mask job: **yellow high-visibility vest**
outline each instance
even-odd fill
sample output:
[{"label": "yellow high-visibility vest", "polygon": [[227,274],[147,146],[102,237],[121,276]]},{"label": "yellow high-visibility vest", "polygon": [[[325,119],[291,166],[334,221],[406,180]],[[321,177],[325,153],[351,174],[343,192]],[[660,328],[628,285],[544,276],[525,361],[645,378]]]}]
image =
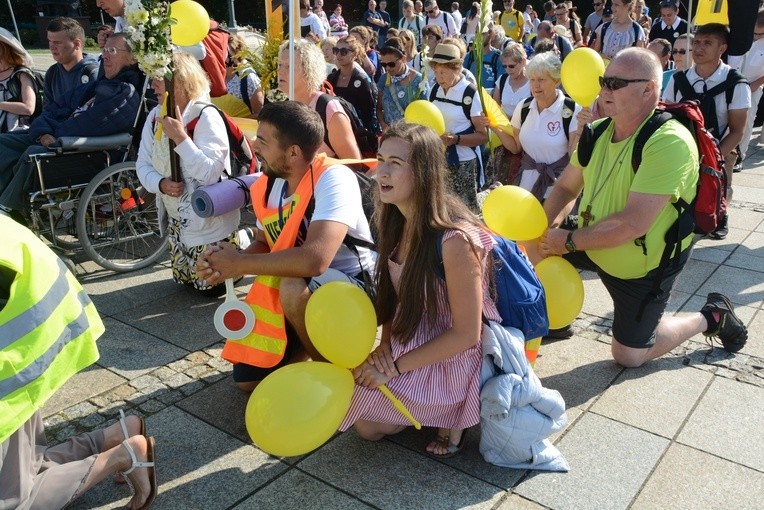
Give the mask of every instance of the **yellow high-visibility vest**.
[{"label": "yellow high-visibility vest", "polygon": [[95,341],[104,331],[104,326],[92,302],[63,262],[39,239],[30,231],[6,216],[0,214],[0,231],[3,235],[3,242],[0,248],[0,269],[13,277],[7,303],[0,311],[0,443],[4,441],[26,422],[69,378],[97,360],[99,356]]}]

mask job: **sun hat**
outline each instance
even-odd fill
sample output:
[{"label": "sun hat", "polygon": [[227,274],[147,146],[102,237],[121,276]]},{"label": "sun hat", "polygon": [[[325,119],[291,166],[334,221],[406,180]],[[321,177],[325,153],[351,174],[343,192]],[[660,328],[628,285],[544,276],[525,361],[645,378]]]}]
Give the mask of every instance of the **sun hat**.
[{"label": "sun hat", "polygon": [[13,50],[22,55],[23,65],[30,68],[34,66],[34,62],[29,54],[17,39],[6,29],[0,27],[0,41],[13,49]]},{"label": "sun hat", "polygon": [[450,44],[441,44],[436,45],[433,57],[432,57],[429,62],[442,64],[446,63],[459,62],[463,61],[459,48]]}]

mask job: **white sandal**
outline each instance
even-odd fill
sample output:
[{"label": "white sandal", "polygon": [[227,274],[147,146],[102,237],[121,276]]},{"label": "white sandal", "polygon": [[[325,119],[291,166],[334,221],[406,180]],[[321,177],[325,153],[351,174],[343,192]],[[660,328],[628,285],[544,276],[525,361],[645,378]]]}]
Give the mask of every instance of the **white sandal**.
[{"label": "white sandal", "polygon": [[[125,420],[126,416],[123,410],[119,408],[120,417],[119,421],[121,428],[123,432],[124,439],[126,440],[130,437],[127,428]],[[127,479],[118,473],[113,478],[114,482],[120,484],[126,483]],[[139,435],[146,436],[146,427],[144,419],[139,417],[141,425]]]},{"label": "white sandal", "polygon": [[134,487],[128,476],[131,473],[137,468],[149,468],[149,473],[150,491],[144,504],[139,510],[146,510],[154,501],[158,492],[157,487],[155,461],[155,445],[153,437],[146,438],[147,444],[147,461],[138,461],[135,453],[127,439],[121,443],[126,449],[131,457],[132,465],[128,470],[119,472],[125,479],[133,494],[135,493]]}]

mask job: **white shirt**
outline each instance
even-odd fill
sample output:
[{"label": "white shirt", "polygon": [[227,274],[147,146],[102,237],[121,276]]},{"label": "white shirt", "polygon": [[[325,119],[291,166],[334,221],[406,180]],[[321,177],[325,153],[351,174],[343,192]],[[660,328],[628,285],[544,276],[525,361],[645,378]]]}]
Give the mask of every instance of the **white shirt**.
[{"label": "white shirt", "polygon": [[745,54],[741,60],[740,66],[738,69],[749,82],[752,82],[764,75],[764,39],[758,39],[760,40],[754,41],[749,51]]},{"label": "white shirt", "polygon": [[[523,102],[523,100],[531,96],[530,81],[527,82],[515,91],[511,85],[510,79],[508,77],[501,95],[501,103],[502,109],[509,118],[511,119],[518,104]],[[496,83],[498,88],[501,79]]]},{"label": "white shirt", "polygon": [[[576,115],[580,112],[581,106],[576,104],[575,110],[571,112],[564,107],[564,94],[558,90],[557,98],[553,104],[539,113],[536,99],[532,100],[528,114],[521,128],[521,111],[523,102],[518,103],[511,120],[512,125],[516,132],[520,133],[519,137],[523,151],[529,155],[535,162],[549,164],[557,161],[568,153],[568,139],[563,130],[563,113],[572,115],[569,129],[570,133],[575,133],[577,129]],[[568,112],[563,112],[564,108]]]},{"label": "white shirt", "polygon": [[[442,112],[445,122],[446,132],[455,134],[469,129],[472,125],[471,119],[465,118],[463,106],[461,106],[465,90],[469,83],[466,77],[462,76],[461,80],[444,94],[444,89],[439,86],[435,98],[444,98],[460,104],[453,104],[436,100],[432,102]],[[477,157],[474,148],[457,145],[457,152],[460,162],[469,161]],[[477,92],[471,101],[470,112],[470,117],[479,117],[482,112],[482,106]]]},{"label": "white shirt", "polygon": [[442,39],[458,35],[459,31],[452,16],[444,11],[439,11],[438,16],[434,19],[427,15],[425,17],[425,25],[431,24],[441,27],[443,34]]},{"label": "white shirt", "polygon": [[306,18],[300,18],[301,22],[301,27],[310,26],[312,33],[319,37],[320,40],[324,40],[326,37],[326,33],[322,24],[321,20],[314,13],[310,13]]},{"label": "white shirt", "polygon": [[[748,83],[741,83],[735,86],[731,103],[727,105],[726,92],[715,95],[715,102],[719,134],[711,133],[720,139],[727,130],[728,120],[728,110],[750,109],[751,105],[751,92]],[[695,64],[687,71],[686,76],[696,92],[702,92],[705,83],[708,90],[721,83],[726,79],[731,68],[722,62],[711,76],[705,80],[697,74]],[[675,75],[671,76],[663,94],[663,102],[678,102],[682,100],[681,92],[675,91],[674,83]]]},{"label": "white shirt", "polygon": [[[671,26],[672,29],[677,30],[679,26],[679,25],[682,20],[677,16],[674,22]],[[662,18],[661,20],[661,29],[665,31],[668,26]]]},{"label": "white shirt", "polygon": [[458,32],[459,30],[460,32],[463,21],[463,17],[459,11],[457,10],[458,11],[453,11],[450,13],[453,18]]},{"label": "white shirt", "polygon": [[[357,180],[352,170],[343,165],[334,165],[325,170],[317,180],[314,191],[315,207],[311,221],[331,221],[341,223],[348,227],[348,236],[372,243],[368,222],[363,212],[361,196]],[[360,274],[359,260],[343,243],[329,266],[352,276]],[[285,180],[276,177],[269,197],[267,206],[272,209],[285,208],[292,202],[292,196],[282,198],[281,194]],[[364,247],[357,246],[363,268],[373,275],[376,262],[376,253]],[[263,226],[258,218],[256,227],[263,230]]]}]

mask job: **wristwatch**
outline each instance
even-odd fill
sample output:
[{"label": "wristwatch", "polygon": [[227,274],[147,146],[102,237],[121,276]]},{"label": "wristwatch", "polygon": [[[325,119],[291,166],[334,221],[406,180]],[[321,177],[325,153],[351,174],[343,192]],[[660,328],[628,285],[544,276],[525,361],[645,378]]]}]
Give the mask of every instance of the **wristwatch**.
[{"label": "wristwatch", "polygon": [[574,231],[570,231],[567,236],[567,239],[565,245],[566,248],[569,253],[573,253],[576,252],[576,247],[574,243],[572,238]]}]

